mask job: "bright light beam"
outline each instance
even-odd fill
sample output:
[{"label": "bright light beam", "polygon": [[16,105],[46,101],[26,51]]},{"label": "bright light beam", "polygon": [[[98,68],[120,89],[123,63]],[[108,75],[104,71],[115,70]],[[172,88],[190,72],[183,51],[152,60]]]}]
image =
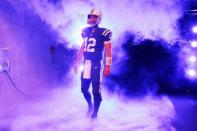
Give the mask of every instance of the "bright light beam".
[{"label": "bright light beam", "polygon": [[186,72],[189,77],[191,78],[195,78],[196,76],[196,71],[193,69],[188,69]]},{"label": "bright light beam", "polygon": [[191,43],[191,47],[196,48],[197,46],[197,41],[192,41]]},{"label": "bright light beam", "polygon": [[195,27],[194,25],[192,29],[193,33],[197,33],[197,25]]},{"label": "bright light beam", "polygon": [[191,57],[190,55],[188,59],[190,63],[195,63],[196,61],[196,57],[193,55],[191,55]]},{"label": "bright light beam", "polygon": [[82,30],[85,26],[86,25],[81,23],[83,22],[79,21],[75,21],[71,24],[70,29],[69,31],[63,31],[63,36],[67,39],[68,39],[71,44],[71,45],[68,47],[73,48],[73,46],[78,48],[82,45],[83,39],[81,35]]}]

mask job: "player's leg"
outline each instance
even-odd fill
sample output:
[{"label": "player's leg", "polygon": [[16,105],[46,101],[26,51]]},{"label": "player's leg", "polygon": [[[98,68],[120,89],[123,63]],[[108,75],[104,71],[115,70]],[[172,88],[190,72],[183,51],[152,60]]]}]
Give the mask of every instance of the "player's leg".
[{"label": "player's leg", "polygon": [[88,105],[88,109],[87,113],[91,113],[92,109],[92,100],[91,95],[89,91],[90,84],[91,80],[89,79],[87,79],[81,78],[81,90],[86,101]]},{"label": "player's leg", "polygon": [[92,91],[94,99],[94,111],[92,115],[92,119],[93,118],[97,117],[97,115],[102,99],[101,95],[100,82],[101,77],[100,76],[101,72],[100,74],[101,68],[101,64],[99,63],[96,63],[92,64],[91,76],[93,77],[91,77],[92,81],[92,87],[93,87]]},{"label": "player's leg", "polygon": [[86,113],[91,113],[92,109],[92,102],[91,95],[89,91],[89,90],[91,79],[90,80],[91,74],[91,61],[89,60],[85,60],[84,65],[84,69],[81,75],[81,90],[84,96],[86,101],[87,101],[88,105],[88,112]]},{"label": "player's leg", "polygon": [[102,99],[100,89],[100,83],[95,83],[94,81],[92,84],[93,88],[93,92],[92,90],[93,94],[94,100],[94,113],[93,111],[92,118],[98,117],[97,116],[99,109]]}]

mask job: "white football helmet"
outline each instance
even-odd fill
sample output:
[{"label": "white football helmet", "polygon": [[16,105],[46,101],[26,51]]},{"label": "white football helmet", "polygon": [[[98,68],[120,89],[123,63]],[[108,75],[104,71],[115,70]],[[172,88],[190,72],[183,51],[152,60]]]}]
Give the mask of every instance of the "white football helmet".
[{"label": "white football helmet", "polygon": [[[100,10],[96,9],[92,9],[90,13],[88,15],[87,23],[92,27],[97,25],[100,24],[102,16],[102,14]],[[96,18],[92,20],[91,18],[93,18],[91,17]]]}]

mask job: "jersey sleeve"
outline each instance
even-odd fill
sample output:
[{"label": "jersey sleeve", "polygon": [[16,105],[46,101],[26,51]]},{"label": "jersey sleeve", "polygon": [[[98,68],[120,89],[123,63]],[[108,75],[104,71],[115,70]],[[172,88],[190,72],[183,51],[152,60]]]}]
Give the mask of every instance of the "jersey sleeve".
[{"label": "jersey sleeve", "polygon": [[104,41],[110,41],[112,36],[112,32],[110,30],[106,29],[105,29],[102,34],[104,38]]}]

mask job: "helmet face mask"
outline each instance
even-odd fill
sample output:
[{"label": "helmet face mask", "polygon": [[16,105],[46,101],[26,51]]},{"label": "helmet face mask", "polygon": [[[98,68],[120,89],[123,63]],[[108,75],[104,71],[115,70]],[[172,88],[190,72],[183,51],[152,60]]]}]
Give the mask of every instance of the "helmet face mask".
[{"label": "helmet face mask", "polygon": [[98,19],[98,16],[96,15],[88,14],[88,19],[93,18]]},{"label": "helmet face mask", "polygon": [[101,20],[101,18],[102,14],[101,14],[100,10],[94,9],[88,14],[87,18],[87,22],[90,26],[91,27],[95,26],[99,24],[100,24]]}]

